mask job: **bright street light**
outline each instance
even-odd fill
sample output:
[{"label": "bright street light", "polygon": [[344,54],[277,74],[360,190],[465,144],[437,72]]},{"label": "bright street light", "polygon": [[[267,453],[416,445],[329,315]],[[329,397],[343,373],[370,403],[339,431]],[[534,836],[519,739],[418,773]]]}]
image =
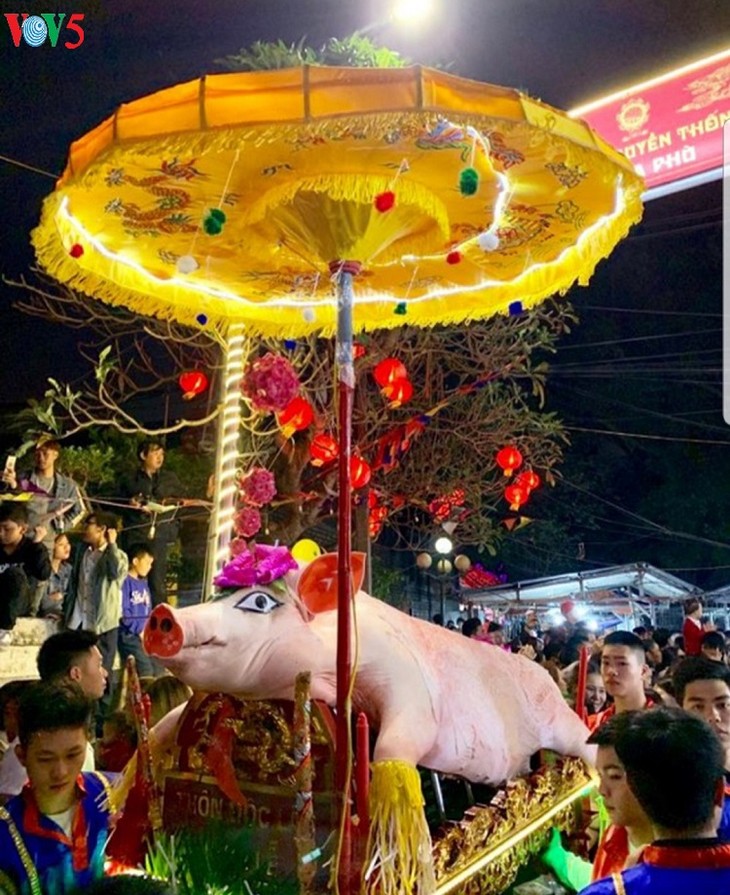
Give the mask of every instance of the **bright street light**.
[{"label": "bright street light", "polygon": [[447,537],[443,536],[438,538],[435,542],[434,546],[436,551],[441,554],[444,555],[451,553],[453,546],[453,542]]},{"label": "bright street light", "polygon": [[434,5],[432,0],[396,0],[393,9],[392,15],[394,20],[402,24],[413,24],[424,21],[432,14]]}]

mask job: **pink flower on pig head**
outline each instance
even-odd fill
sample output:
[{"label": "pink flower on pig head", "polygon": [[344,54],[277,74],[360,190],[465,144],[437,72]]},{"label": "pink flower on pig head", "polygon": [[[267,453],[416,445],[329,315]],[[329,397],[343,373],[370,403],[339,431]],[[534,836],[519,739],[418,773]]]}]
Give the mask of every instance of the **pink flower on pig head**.
[{"label": "pink flower on pig head", "polygon": [[239,482],[241,498],[248,504],[255,506],[261,506],[270,502],[276,494],[276,487],[274,475],[263,467],[255,467],[240,478]]},{"label": "pink flower on pig head", "polygon": [[238,512],[234,519],[234,525],[236,534],[240,537],[247,538],[253,537],[262,528],[262,520],[258,509],[251,507],[245,507]]},{"label": "pink flower on pig head", "polygon": [[286,358],[269,352],[261,358],[257,358],[247,367],[241,385],[241,390],[256,410],[268,412],[283,410],[298,393],[300,385],[299,379],[292,365]]},{"label": "pink flower on pig head", "polygon": [[297,569],[298,565],[287,548],[267,545],[253,545],[253,547],[243,551],[226,565],[214,580],[215,585],[222,588],[235,588],[271,584],[289,571]]}]

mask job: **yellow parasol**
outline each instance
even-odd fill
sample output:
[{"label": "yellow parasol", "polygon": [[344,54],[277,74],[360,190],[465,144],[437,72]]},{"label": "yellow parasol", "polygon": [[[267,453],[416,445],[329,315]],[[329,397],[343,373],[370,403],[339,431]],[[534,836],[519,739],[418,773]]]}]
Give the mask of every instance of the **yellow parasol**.
[{"label": "yellow parasol", "polygon": [[[629,162],[582,123],[516,91],[470,81],[423,68],[384,69],[315,68],[211,76],[172,87],[118,108],[115,114],[72,145],[68,165],[54,193],[47,198],[33,240],[41,264],[57,278],[90,295],[152,315],[211,326],[240,321],[250,331],[294,337],[313,332],[331,336],[337,327],[329,263],[355,259],[363,265],[353,306],[355,330],[458,322],[503,311],[515,300],[527,306],[588,279],[596,265],[640,218],[642,183]],[[379,211],[374,200],[390,192],[395,200],[391,210]],[[219,211],[226,217],[217,233],[206,222]],[[468,168],[472,178],[464,192],[459,183]]]},{"label": "yellow parasol", "polygon": [[[337,335],[340,422],[337,701],[337,787],[342,799],[343,832],[347,815],[350,658],[350,475],[353,331],[410,325],[457,323],[506,311],[515,303],[528,306],[586,280],[640,216],[642,183],[629,162],[583,124],[513,90],[482,84],[424,68],[366,69],[304,67],[290,70],[206,76],[119,107],[115,114],[72,145],[68,166],[45,206],[33,240],[40,263],[53,275],[82,292],[141,312],[211,329],[228,340],[222,444],[218,463],[219,519],[231,519],[233,486],[222,478],[235,472],[236,413],[242,356],[241,331],[291,338],[307,334]],[[428,833],[409,819],[419,811],[420,789],[415,769],[403,771],[402,762],[382,762],[372,790],[382,793],[375,853],[387,856],[370,885],[429,891]]]}]

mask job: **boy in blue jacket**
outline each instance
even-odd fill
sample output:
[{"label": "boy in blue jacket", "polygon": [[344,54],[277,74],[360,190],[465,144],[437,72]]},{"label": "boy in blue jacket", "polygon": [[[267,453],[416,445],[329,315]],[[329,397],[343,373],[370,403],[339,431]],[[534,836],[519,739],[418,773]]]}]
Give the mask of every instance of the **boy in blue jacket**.
[{"label": "boy in blue jacket", "polygon": [[154,561],[151,548],[145,543],[132,544],[127,551],[129,562],[128,574],[122,586],[122,615],[119,626],[118,650],[123,665],[128,656],[134,656],[138,674],[142,676],[157,676],[160,672],[160,667],[145,652],[142,645],[141,635],[152,608],[152,596],[147,579]]}]

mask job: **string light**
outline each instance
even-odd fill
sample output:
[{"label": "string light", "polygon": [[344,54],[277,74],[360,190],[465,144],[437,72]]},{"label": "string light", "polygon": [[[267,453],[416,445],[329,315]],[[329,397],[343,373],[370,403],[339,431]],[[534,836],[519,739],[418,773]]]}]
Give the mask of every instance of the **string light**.
[{"label": "string light", "polygon": [[218,496],[213,513],[212,530],[216,543],[214,557],[214,575],[228,558],[235,511],[235,496],[237,492],[235,481],[238,457],[238,441],[241,422],[241,409],[240,384],[244,370],[244,327],[239,324],[231,324],[228,334],[227,349],[224,364],[221,428],[220,450],[216,467],[216,480],[218,487]]}]

